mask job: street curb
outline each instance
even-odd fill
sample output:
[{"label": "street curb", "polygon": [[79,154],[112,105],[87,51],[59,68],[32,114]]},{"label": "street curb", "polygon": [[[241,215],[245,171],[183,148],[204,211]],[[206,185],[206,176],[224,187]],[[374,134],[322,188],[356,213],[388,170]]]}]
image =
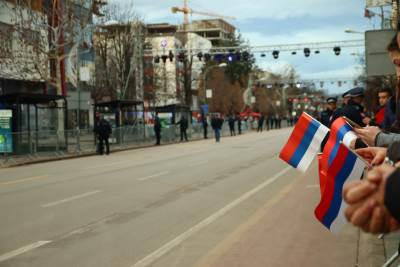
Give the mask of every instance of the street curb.
[{"label": "street curb", "polygon": [[[98,156],[99,155],[95,152],[89,152],[91,153],[86,153],[76,154],[68,156],[56,158],[51,158],[35,160],[26,162],[18,163],[7,165],[0,166],[0,169],[2,169],[18,167],[36,164],[51,162],[66,160],[76,159],[86,157]],[[152,145],[148,145],[137,147],[133,147],[121,148],[113,150],[112,153],[115,153],[127,151],[148,148],[159,147],[172,145],[176,144],[180,144],[182,142],[173,142],[175,143],[170,143],[162,144],[159,146]],[[209,140],[213,138],[203,139],[194,139],[189,141],[189,143],[192,142],[197,142],[205,140]],[[251,133],[253,132],[248,132],[244,134],[241,135],[245,135]],[[225,136],[225,138],[230,137],[232,136]]]}]

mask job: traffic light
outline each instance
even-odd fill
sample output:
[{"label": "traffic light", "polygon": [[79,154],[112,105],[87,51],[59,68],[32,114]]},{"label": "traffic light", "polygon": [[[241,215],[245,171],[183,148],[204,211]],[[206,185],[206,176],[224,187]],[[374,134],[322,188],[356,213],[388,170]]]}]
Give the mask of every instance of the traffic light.
[{"label": "traffic light", "polygon": [[221,62],[224,60],[224,55],[222,54],[215,54],[214,56],[214,60],[220,63]]},{"label": "traffic light", "polygon": [[248,61],[250,57],[250,54],[246,51],[242,53],[243,62],[244,61]]},{"label": "traffic light", "polygon": [[203,53],[201,52],[200,51],[197,55],[197,56],[199,60],[200,61],[201,61],[203,57]]},{"label": "traffic light", "polygon": [[309,48],[304,48],[304,53],[305,57],[309,57],[311,52]]},{"label": "traffic light", "polygon": [[160,63],[160,57],[158,55],[154,57],[154,63],[158,63],[156,64]]},{"label": "traffic light", "polygon": [[165,64],[168,58],[168,56],[166,55],[162,55],[161,58],[164,64]]},{"label": "traffic light", "polygon": [[333,50],[336,56],[339,56],[341,52],[341,48],[338,46],[337,46],[333,48]]},{"label": "traffic light", "polygon": [[178,56],[178,58],[180,62],[184,62],[186,58],[185,54],[183,53],[185,52],[180,52]]},{"label": "traffic light", "polygon": [[174,57],[174,53],[173,55],[172,51],[169,51],[169,55],[168,56],[170,60],[170,62],[173,62]]},{"label": "traffic light", "polygon": [[279,51],[275,50],[272,52],[272,54],[274,59],[278,59],[279,57]]}]

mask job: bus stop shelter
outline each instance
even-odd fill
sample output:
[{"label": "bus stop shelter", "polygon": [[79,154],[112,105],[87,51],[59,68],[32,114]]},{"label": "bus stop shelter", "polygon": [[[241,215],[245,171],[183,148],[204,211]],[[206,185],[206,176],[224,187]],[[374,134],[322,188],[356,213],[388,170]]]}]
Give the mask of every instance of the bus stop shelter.
[{"label": "bus stop shelter", "polygon": [[157,107],[154,108],[154,111],[159,114],[162,113],[168,113],[172,114],[171,120],[171,124],[175,124],[177,120],[178,119],[179,119],[178,115],[181,116],[185,115],[188,120],[189,118],[191,122],[192,113],[191,115],[191,112],[190,107],[184,105],[174,104],[173,105],[169,105]]},{"label": "bus stop shelter", "polygon": [[[65,132],[67,121],[67,102],[65,97],[60,95],[53,95],[26,93],[14,93],[10,94],[0,95],[0,100],[1,110],[12,110],[11,126],[13,149],[12,153],[19,154],[43,151],[52,151],[55,149],[67,149],[67,138],[65,134],[60,138],[59,132]],[[60,101],[64,102],[59,107]]]},{"label": "bus stop shelter", "polygon": [[[107,118],[112,126],[117,128],[123,126],[132,126],[144,121],[144,101],[126,100],[115,100],[113,101],[99,102],[94,104],[94,116],[99,113],[107,116]],[[95,123],[97,118],[94,118]]]}]

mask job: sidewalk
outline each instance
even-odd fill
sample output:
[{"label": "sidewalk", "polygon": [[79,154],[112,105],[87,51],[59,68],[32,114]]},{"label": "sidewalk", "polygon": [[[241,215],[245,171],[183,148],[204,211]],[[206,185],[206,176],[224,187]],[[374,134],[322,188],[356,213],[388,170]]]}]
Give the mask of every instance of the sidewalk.
[{"label": "sidewalk", "polygon": [[[77,151],[77,147],[76,143],[70,143],[68,152],[57,153],[55,152],[44,152],[22,155],[0,155],[0,168],[15,167],[30,164],[38,163],[84,157],[96,155],[95,147],[93,142],[86,142],[84,146],[81,144],[81,151]],[[122,144],[110,144],[111,153],[130,150],[154,147],[155,138],[149,137],[145,140],[134,140],[130,142]],[[168,145],[180,143],[180,138],[178,133],[173,136],[163,137],[162,136],[161,145]],[[203,138],[203,131],[199,132],[192,132],[189,138],[189,142],[205,140]],[[226,126],[223,130],[222,135],[226,137],[231,136],[229,131]],[[242,134],[252,133],[254,130],[243,129]],[[209,130],[209,134],[208,138],[209,140],[213,139],[213,131]]]},{"label": "sidewalk", "polygon": [[370,235],[360,235],[359,230],[347,224],[339,235],[334,235],[324,228],[314,217],[314,210],[320,198],[316,167],[315,163],[308,173],[303,176],[293,177],[296,181],[285,191],[279,199],[254,214],[248,221],[256,221],[245,229],[239,229],[231,235],[240,235],[234,242],[228,237],[206,256],[209,260],[200,263],[200,267],[262,267],[271,266],[275,267],[302,266],[313,267],[326,266],[382,266],[384,259],[382,241]]}]

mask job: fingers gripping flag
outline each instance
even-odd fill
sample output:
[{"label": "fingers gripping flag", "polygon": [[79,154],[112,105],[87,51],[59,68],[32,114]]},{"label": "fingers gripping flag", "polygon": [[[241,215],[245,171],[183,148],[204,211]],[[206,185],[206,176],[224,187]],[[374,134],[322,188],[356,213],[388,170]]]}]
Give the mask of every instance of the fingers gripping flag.
[{"label": "fingers gripping flag", "polygon": [[307,170],[315,156],[316,156],[320,148],[322,142],[325,137],[330,130],[305,112],[300,117],[286,145],[285,145],[280,153],[280,158],[295,168],[303,172]]},{"label": "fingers gripping flag", "polygon": [[342,227],[346,222],[344,211],[346,207],[346,203],[343,201],[342,194],[344,183],[353,180],[360,180],[366,165],[356,154],[351,151],[343,144],[339,144],[337,152],[332,162],[327,171],[327,177],[325,187],[322,193],[320,202],[315,211],[315,216],[326,228],[335,233],[339,232]]}]

